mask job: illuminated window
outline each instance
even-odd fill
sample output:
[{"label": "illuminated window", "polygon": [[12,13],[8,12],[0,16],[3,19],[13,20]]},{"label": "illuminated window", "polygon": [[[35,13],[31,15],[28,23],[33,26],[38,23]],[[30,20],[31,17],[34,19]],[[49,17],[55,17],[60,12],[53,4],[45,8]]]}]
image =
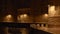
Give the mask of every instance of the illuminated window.
[{"label": "illuminated window", "polygon": [[48,10],[50,18],[51,16],[55,16],[56,10],[55,11],[55,6],[52,6],[48,5]]}]

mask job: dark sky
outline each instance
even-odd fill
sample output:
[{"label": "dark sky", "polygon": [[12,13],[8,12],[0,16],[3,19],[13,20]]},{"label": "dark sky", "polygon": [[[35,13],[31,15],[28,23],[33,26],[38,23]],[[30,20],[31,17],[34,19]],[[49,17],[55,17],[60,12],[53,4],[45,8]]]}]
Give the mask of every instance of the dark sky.
[{"label": "dark sky", "polygon": [[0,0],[0,7],[8,7],[6,6],[10,7],[13,6],[11,7],[22,8],[26,7],[27,9],[27,7],[32,8],[39,8],[44,7],[48,4],[48,0]]},{"label": "dark sky", "polygon": [[49,4],[51,5],[55,5],[58,6],[59,5],[60,7],[60,0],[49,0]]},{"label": "dark sky", "polygon": [[46,0],[0,0],[0,4],[1,6],[6,5],[4,6],[8,5],[12,6],[11,5],[16,7],[19,8],[30,7],[34,7],[32,8],[37,7],[47,5],[48,1]]},{"label": "dark sky", "polygon": [[[11,11],[7,9],[10,9],[12,10],[13,9],[26,8],[33,8],[35,13],[37,14],[42,13],[48,13],[48,9],[47,11],[48,5],[48,0],[0,0],[0,6],[1,10],[0,8],[0,14],[2,12],[3,13],[4,12],[5,14],[5,10],[9,11]],[[37,13],[37,11],[38,11],[38,12]]]}]

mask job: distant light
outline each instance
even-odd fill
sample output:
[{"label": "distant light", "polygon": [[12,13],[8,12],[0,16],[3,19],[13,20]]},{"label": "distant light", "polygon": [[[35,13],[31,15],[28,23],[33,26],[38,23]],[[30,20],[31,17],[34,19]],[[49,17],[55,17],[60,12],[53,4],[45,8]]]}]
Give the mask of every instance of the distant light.
[{"label": "distant light", "polygon": [[8,18],[9,18],[13,17],[10,15],[5,16]]},{"label": "distant light", "polygon": [[18,18],[18,19],[22,19],[27,18],[27,14],[21,14],[23,15],[19,15]]},{"label": "distant light", "polygon": [[4,18],[4,21],[2,22],[13,22],[13,19],[12,15],[8,14],[10,15],[6,15]]},{"label": "distant light", "polygon": [[27,14],[24,14],[20,15],[21,18],[23,18],[27,17]]},{"label": "distant light", "polygon": [[24,17],[27,17],[27,14],[24,14]]},{"label": "distant light", "polygon": [[47,14],[43,14],[47,17],[49,15]]},{"label": "distant light", "polygon": [[28,22],[27,20],[28,16],[27,14],[24,14],[17,16],[19,22],[23,22],[22,23],[27,21]]}]

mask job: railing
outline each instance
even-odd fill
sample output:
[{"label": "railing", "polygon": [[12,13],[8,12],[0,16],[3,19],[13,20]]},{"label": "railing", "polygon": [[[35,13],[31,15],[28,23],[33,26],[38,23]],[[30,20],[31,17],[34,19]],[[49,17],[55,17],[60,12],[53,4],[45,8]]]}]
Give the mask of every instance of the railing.
[{"label": "railing", "polygon": [[[44,31],[44,29],[47,33],[49,31],[45,30],[47,29],[46,25],[45,27],[46,23],[18,23],[12,22],[14,23],[10,22],[11,23],[5,22],[0,22],[0,27],[5,27],[5,30],[6,34],[8,33],[8,29],[11,27],[12,28],[36,28],[36,29]],[[35,24],[35,25],[34,26],[34,24]]]},{"label": "railing", "polygon": [[0,27],[19,27],[17,28],[22,27],[30,27],[31,24],[35,24],[35,25],[39,24],[41,27],[42,25],[43,24],[44,28],[46,26],[44,25],[48,23],[22,23],[21,23],[9,22],[0,22]]}]

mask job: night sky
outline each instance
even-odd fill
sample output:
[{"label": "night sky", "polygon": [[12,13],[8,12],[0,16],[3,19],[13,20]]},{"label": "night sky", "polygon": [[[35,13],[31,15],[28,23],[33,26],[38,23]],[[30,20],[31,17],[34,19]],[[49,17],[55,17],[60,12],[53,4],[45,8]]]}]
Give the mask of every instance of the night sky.
[{"label": "night sky", "polygon": [[60,0],[49,0],[49,5],[53,5],[60,6]]},{"label": "night sky", "polygon": [[[33,8],[34,10],[33,12],[34,12],[34,14],[40,14],[40,13],[43,14],[43,13],[48,13],[48,0],[0,0],[0,15],[1,15],[1,13],[9,12],[7,12],[14,9],[16,9],[16,10],[20,8]],[[10,10],[7,10],[10,9]],[[4,15],[4,14],[3,15]]]}]

